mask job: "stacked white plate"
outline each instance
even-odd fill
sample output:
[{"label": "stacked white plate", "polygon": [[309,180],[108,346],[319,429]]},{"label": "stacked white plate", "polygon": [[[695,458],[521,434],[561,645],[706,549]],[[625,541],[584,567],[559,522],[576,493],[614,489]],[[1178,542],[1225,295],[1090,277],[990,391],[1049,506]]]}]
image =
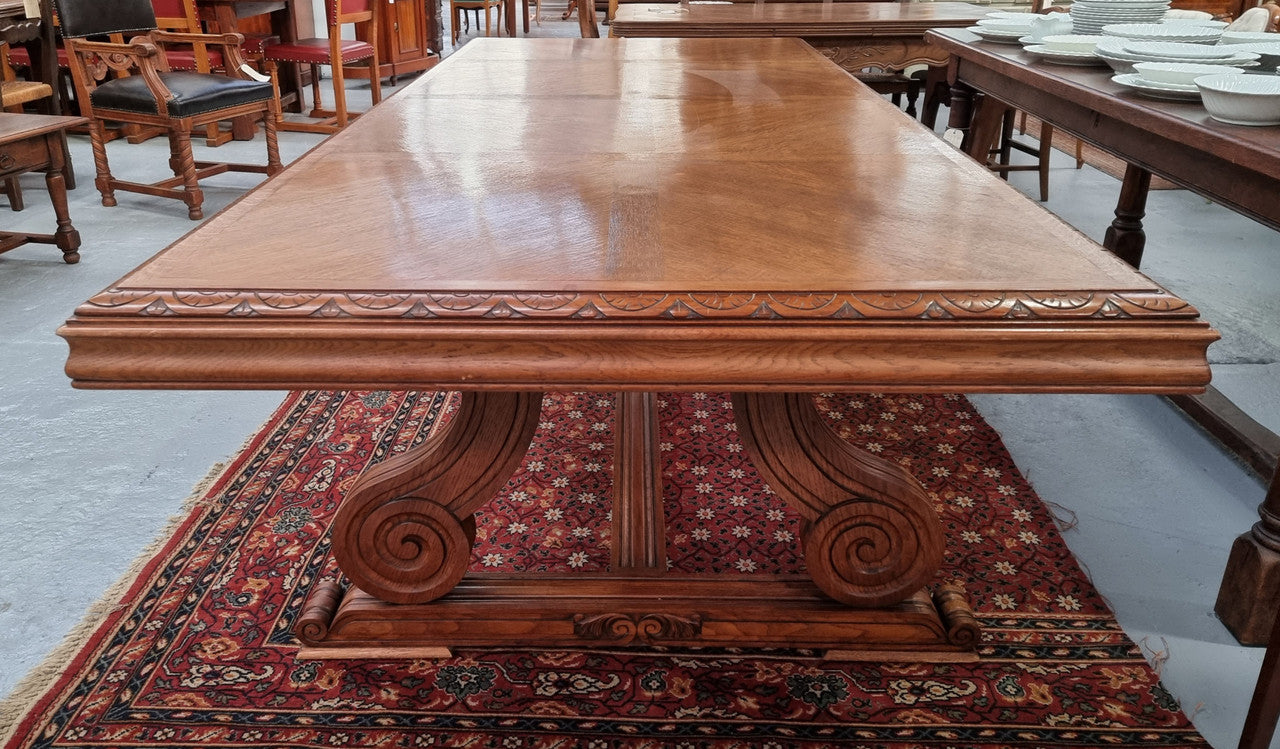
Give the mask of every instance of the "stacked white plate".
[{"label": "stacked white plate", "polygon": [[1200,90],[1193,84],[1189,85],[1182,85],[1151,81],[1143,77],[1140,73],[1118,73],[1112,77],[1112,81],[1142,96],[1156,99],[1180,101],[1195,101],[1201,99]]},{"label": "stacked white plate", "polygon": [[1073,23],[1073,31],[1077,34],[1099,34],[1105,25],[1132,23],[1159,23],[1169,8],[1170,0],[1077,0],[1071,6],[1070,13]]},{"label": "stacked white plate", "polygon": [[967,29],[989,41],[1016,43],[1018,38],[1029,35],[1036,20],[1041,18],[1040,14],[1028,12],[994,11],[977,21],[976,25]]},{"label": "stacked white plate", "polygon": [[1223,32],[1219,29],[1193,25],[1153,23],[1108,24],[1102,28],[1102,34],[1137,40],[1143,40],[1167,42],[1178,42],[1202,44],[1215,44]]},{"label": "stacked white plate", "polygon": [[1244,70],[1234,67],[1181,62],[1174,63],[1154,62],[1135,63],[1135,73],[1115,75],[1112,80],[1142,96],[1159,99],[1176,100],[1196,100],[1201,98],[1201,91],[1196,82],[1200,77],[1225,78],[1241,75]]},{"label": "stacked white plate", "polygon": [[1034,13],[1017,13],[1005,11],[997,11],[977,21],[977,25],[966,28],[986,41],[1016,44],[1019,38],[1026,36],[1031,32],[1033,20],[1040,16]]},{"label": "stacked white plate", "polygon": [[1118,73],[1134,73],[1133,64],[1141,62],[1193,62],[1199,64],[1243,68],[1258,67],[1258,54],[1238,49],[1235,45],[1210,46],[1181,43],[1135,41],[1116,37],[1103,39],[1096,45],[1095,55],[1107,63]]},{"label": "stacked white plate", "polygon": [[1095,44],[1107,37],[1092,35],[1076,35],[1051,35],[1044,37],[1040,44],[1026,45],[1024,51],[1051,63],[1070,65],[1084,65],[1089,66],[1105,64],[1094,53]]}]

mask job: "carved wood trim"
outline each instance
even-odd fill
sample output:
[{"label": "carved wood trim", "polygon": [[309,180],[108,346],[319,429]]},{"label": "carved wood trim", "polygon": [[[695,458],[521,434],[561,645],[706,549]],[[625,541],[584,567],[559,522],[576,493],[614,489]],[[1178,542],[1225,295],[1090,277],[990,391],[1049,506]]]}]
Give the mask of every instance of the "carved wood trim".
[{"label": "carved wood trim", "polygon": [[844,320],[864,318],[882,320],[943,319],[986,320],[1046,320],[1102,318],[1197,318],[1197,309],[1162,289],[1098,291],[935,291],[791,293],[781,292],[582,292],[542,293],[507,291],[463,292],[389,292],[160,290],[112,288],[97,295],[75,310],[79,317],[109,316],[226,318],[241,317],[294,318],[617,320],[747,320],[758,322],[771,319]]},{"label": "carved wood trim", "polygon": [[627,645],[637,640],[649,644],[659,644],[665,640],[687,640],[699,636],[702,628],[701,618],[697,614],[682,615],[663,613],[640,614],[610,613],[611,614],[580,615],[574,616],[574,633],[584,639],[610,642],[617,645]]},{"label": "carved wood trim", "polygon": [[896,72],[917,64],[936,66],[945,66],[950,58],[947,52],[920,39],[904,40],[886,39],[878,43],[863,43],[848,44],[834,43],[818,38],[805,38],[807,42],[825,57],[847,71],[854,72],[870,67]]}]

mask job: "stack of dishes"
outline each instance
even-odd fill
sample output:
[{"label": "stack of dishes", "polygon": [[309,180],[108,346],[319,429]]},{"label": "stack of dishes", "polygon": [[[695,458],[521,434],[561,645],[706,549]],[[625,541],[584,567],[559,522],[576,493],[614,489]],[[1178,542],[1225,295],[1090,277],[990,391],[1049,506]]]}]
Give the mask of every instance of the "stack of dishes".
[{"label": "stack of dishes", "polygon": [[1223,33],[1222,29],[1178,23],[1171,24],[1155,23],[1125,23],[1123,24],[1109,24],[1102,27],[1102,34],[1106,35],[1138,40],[1203,44],[1215,44]]},{"label": "stack of dishes", "polygon": [[1136,23],[1159,23],[1169,8],[1170,0],[1075,0],[1070,9],[1074,33],[1079,34],[1099,34],[1105,25]]},{"label": "stack of dishes", "polygon": [[[1280,40],[1264,42],[1248,41],[1241,43],[1226,45],[1229,49],[1238,50],[1259,55],[1259,64],[1263,70],[1276,70],[1280,73]],[[1273,32],[1271,36],[1277,36]]]},{"label": "stack of dishes", "polygon": [[1095,55],[1107,63],[1119,74],[1135,73],[1134,64],[1146,62],[1175,62],[1242,68],[1258,67],[1258,54],[1239,49],[1239,45],[1222,45],[1214,46],[1168,42],[1146,42],[1115,38],[1104,38],[1096,45]]},{"label": "stack of dishes", "polygon": [[1113,81],[1145,97],[1173,100],[1199,100],[1201,93],[1195,82],[1197,78],[1237,76],[1243,73],[1242,69],[1234,67],[1187,62],[1139,62],[1134,65],[1135,72],[1118,74],[1113,77]]},{"label": "stack of dishes", "polygon": [[977,21],[977,25],[967,28],[967,30],[990,42],[1017,44],[1019,39],[1030,34],[1033,22],[1040,15],[1033,13],[1019,13],[1003,11],[997,11]]},{"label": "stack of dishes", "polygon": [[1275,32],[1264,32],[1232,31],[1228,30],[1224,31],[1218,42],[1220,44],[1240,44],[1256,42],[1273,42],[1280,41]]},{"label": "stack of dishes", "polygon": [[1092,35],[1073,35],[1051,35],[1044,37],[1040,44],[1027,45],[1023,48],[1027,53],[1037,56],[1051,63],[1071,65],[1101,65],[1106,64],[1094,53],[1095,45],[1107,37]]}]

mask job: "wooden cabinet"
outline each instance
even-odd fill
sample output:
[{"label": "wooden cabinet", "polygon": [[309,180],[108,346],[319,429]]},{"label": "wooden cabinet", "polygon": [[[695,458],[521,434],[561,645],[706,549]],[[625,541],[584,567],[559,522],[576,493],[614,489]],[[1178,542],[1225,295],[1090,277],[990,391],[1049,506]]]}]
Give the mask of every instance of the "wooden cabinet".
[{"label": "wooden cabinet", "polygon": [[[379,0],[379,48],[381,77],[391,78],[394,83],[397,76],[427,69],[439,61],[438,55],[431,50],[439,50],[442,34],[440,27],[438,0]],[[358,38],[365,39],[363,28],[357,31]]]}]

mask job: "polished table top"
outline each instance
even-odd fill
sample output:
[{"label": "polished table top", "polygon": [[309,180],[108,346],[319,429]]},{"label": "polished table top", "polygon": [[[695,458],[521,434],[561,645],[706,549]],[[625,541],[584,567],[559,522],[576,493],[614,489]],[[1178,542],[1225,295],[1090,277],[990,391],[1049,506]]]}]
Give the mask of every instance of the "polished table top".
[{"label": "polished table top", "polygon": [[791,2],[712,4],[694,2],[687,4],[620,4],[610,32],[614,36],[656,35],[664,33],[688,36],[697,31],[710,35],[717,30],[732,31],[739,36],[766,36],[785,31],[787,35],[826,35],[859,34],[870,35],[918,32],[935,27],[970,26],[991,11],[986,8],[963,2],[902,3],[898,2],[851,2],[795,3]]},{"label": "polished table top", "polygon": [[856,388],[951,390],[1195,390],[1209,380],[1204,348],[1216,336],[1192,309],[926,131],[796,39],[670,40],[489,39],[476,41],[86,304],[60,333],[72,344],[68,371],[81,387],[446,387],[646,389],[655,387]]}]

